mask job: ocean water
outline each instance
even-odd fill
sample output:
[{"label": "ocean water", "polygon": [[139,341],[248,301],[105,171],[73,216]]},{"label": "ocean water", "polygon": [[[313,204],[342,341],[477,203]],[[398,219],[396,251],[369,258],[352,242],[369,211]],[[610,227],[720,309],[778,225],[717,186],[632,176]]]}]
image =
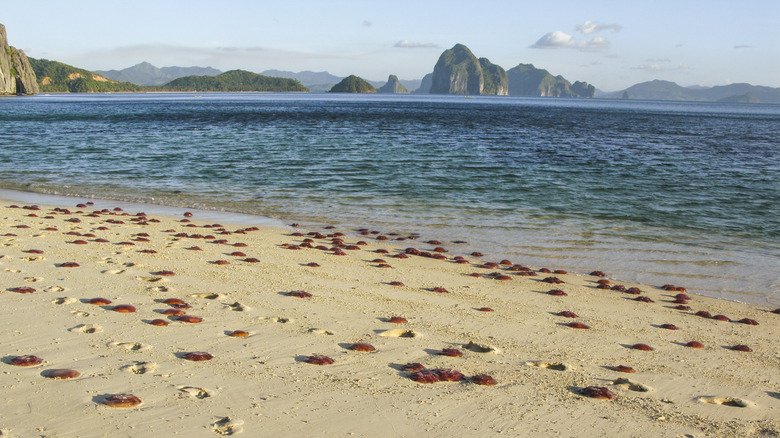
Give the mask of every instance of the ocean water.
[{"label": "ocean water", "polygon": [[398,243],[425,248],[424,240],[441,239],[453,255],[481,251],[491,262],[506,258],[516,263],[581,272],[603,270],[612,278],[655,285],[674,283],[696,293],[757,304],[780,305],[780,106],[666,102],[493,97],[263,94],[123,94],[114,95],[58,95],[0,100],[0,188],[261,215],[314,228],[332,224],[344,230],[364,228],[403,235],[419,232],[422,241]]}]

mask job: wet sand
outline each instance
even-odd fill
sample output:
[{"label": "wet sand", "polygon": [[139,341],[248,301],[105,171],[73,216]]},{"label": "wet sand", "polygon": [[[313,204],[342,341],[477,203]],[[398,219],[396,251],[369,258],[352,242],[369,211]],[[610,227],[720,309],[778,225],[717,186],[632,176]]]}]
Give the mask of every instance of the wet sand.
[{"label": "wet sand", "polygon": [[[91,206],[40,206],[39,210],[15,201],[0,201],[0,301],[0,341],[3,436],[210,436],[242,433],[247,436],[490,436],[775,436],[780,433],[780,362],[777,355],[780,317],[773,309],[612,280],[610,285],[641,289],[638,295],[596,287],[599,277],[583,273],[546,273],[532,265],[529,277],[486,254],[480,258],[459,252],[457,243],[423,241],[348,230],[305,230],[289,227],[220,225],[198,219],[109,210],[93,213]],[[119,394],[133,394],[142,404],[131,407],[109,407]],[[412,378],[453,375],[443,370],[459,371],[463,378],[422,384]],[[605,387],[615,398],[608,400],[587,397],[585,387]],[[77,378],[49,378],[54,369],[78,370]],[[399,258],[409,246],[444,259],[415,255]],[[13,365],[28,354],[42,359],[41,365]],[[415,374],[402,368],[414,362],[435,373]],[[698,310],[728,317],[728,322],[694,315]],[[331,357],[333,364],[308,364],[310,356]],[[493,377],[495,385],[478,385],[482,373]],[[354,343],[371,344],[375,351],[352,350]],[[672,302],[679,293],[691,295],[687,304]],[[342,255],[336,255],[334,237],[343,239]],[[119,305],[133,306],[135,312],[115,312]],[[633,374],[617,371],[619,364],[634,369]],[[704,348],[685,347],[689,341],[699,341]],[[637,344],[649,345],[651,352],[631,348]],[[389,322],[395,316],[406,318],[406,323]],[[88,302],[103,297],[111,304]],[[753,351],[734,350],[740,344]],[[578,317],[561,316],[567,310]]]}]

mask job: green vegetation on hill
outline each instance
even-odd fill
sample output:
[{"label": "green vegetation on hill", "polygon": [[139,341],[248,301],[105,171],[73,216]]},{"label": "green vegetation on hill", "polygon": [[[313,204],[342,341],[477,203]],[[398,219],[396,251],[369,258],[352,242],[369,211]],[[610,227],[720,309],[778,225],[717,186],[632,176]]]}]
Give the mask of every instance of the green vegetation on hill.
[{"label": "green vegetation on hill", "polygon": [[36,76],[40,92],[44,93],[48,92],[81,93],[106,92],[133,92],[142,91],[142,87],[128,82],[117,82],[83,69],[77,68],[63,63],[41,59],[28,58]]},{"label": "green vegetation on hill", "polygon": [[507,94],[508,86],[508,77],[506,71],[500,66],[491,63],[488,59],[483,57],[478,59],[483,72],[484,84],[482,94],[489,95],[503,95]]},{"label": "green vegetation on hill", "polygon": [[486,58],[477,58],[464,44],[457,44],[452,48],[444,51],[435,65],[430,90],[431,94],[493,95],[508,95],[508,82],[506,70],[497,65],[493,64]]},{"label": "green vegetation on hill", "polygon": [[365,80],[355,75],[351,75],[332,87],[330,91],[332,93],[376,93],[376,88]]},{"label": "green vegetation on hill", "polygon": [[162,86],[153,88],[154,90],[163,91],[196,92],[308,92],[309,90],[301,84],[298,80],[266,76],[242,70],[232,70],[216,76],[187,76],[176,79]]},{"label": "green vegetation on hill", "polygon": [[507,71],[509,78],[509,87],[510,95],[517,96],[565,97],[580,97],[589,98],[595,96],[595,87],[584,82],[577,81],[573,85],[561,76],[554,76],[544,69],[535,68],[532,64],[518,64],[517,66]]}]

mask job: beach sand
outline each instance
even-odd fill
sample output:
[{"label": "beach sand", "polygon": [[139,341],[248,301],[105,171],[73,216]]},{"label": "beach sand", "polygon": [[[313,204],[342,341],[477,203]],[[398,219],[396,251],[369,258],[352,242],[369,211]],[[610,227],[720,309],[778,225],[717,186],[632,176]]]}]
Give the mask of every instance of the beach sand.
[{"label": "beach sand", "polygon": [[[190,219],[107,210],[94,215],[91,207],[43,206],[36,210],[14,201],[0,201],[0,358],[0,430],[3,436],[91,437],[110,436],[324,436],[778,436],[780,432],[780,316],[768,308],[691,295],[689,311],[675,309],[674,292],[655,285],[619,284],[642,289],[640,296],[596,287],[598,278],[584,273],[521,275],[505,266],[478,267],[494,259],[458,253],[458,243],[425,243],[435,236],[403,241],[377,239],[381,234],[361,235],[354,230],[307,230],[267,227],[246,231],[240,226],[202,222],[196,213]],[[454,369],[465,375],[461,380],[419,384],[401,366],[418,362],[428,369]],[[343,257],[329,250],[299,247],[306,237],[313,238],[312,246],[333,247],[332,239],[306,236],[308,232],[334,233],[345,232]],[[200,323],[183,322],[161,312],[174,308],[162,302],[175,297],[191,305],[184,313],[202,318]],[[446,247],[446,261],[415,255],[396,259],[408,246],[433,253],[434,247]],[[137,407],[111,407],[106,404],[114,394],[133,394],[143,402]],[[589,386],[605,387],[616,396],[611,401],[587,397],[581,391]],[[81,376],[63,380],[44,377],[53,369],[76,369]],[[11,364],[18,356],[37,355],[44,363],[25,367]],[[310,355],[328,355],[335,363],[320,366],[305,362]],[[472,378],[482,373],[494,377],[495,386],[479,385]],[[377,350],[366,353],[349,349],[353,343],[369,343]],[[187,361],[189,352],[208,352],[212,360]],[[693,315],[701,310],[731,318],[731,322]],[[134,314],[112,311],[115,305],[134,305]],[[459,349],[461,357],[442,356],[442,349]],[[86,302],[99,296],[113,303],[98,305]],[[298,298],[287,293],[306,290],[312,297]],[[507,282],[486,276],[492,272],[508,276]],[[652,352],[630,348],[639,343],[653,347]],[[634,368],[634,373],[617,372],[618,364]],[[170,322],[166,327],[148,324],[157,318]],[[703,348],[686,348],[688,341],[701,341]],[[406,323],[388,322],[393,315],[406,318]],[[571,322],[586,324],[589,330],[569,327]],[[751,352],[735,351],[734,345],[747,345]],[[454,263],[454,256],[464,256],[469,264]],[[560,317],[562,311],[575,312],[578,318]],[[559,277],[561,284],[545,283],[547,277]],[[759,326],[736,322],[744,318],[755,320]],[[548,294],[551,289],[563,290],[565,297]],[[662,329],[661,324],[674,324],[679,330]],[[227,336],[238,329],[249,336]],[[636,301],[637,296],[649,297],[653,302]],[[593,266],[608,273],[610,266]]]}]

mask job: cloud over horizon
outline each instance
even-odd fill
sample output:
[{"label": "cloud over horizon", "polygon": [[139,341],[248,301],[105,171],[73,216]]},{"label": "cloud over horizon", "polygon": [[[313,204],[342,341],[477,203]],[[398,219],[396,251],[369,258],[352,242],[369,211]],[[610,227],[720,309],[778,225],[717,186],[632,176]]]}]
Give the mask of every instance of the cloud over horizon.
[{"label": "cloud over horizon", "polygon": [[579,32],[586,35],[606,30],[611,30],[615,32],[619,32],[622,28],[622,26],[618,24],[604,24],[596,22],[597,21],[587,20],[585,23],[576,27]]},{"label": "cloud over horizon", "polygon": [[[675,66],[669,66],[663,65],[658,62],[652,62],[652,60],[648,60],[651,62],[633,67],[631,68],[635,70],[639,70],[651,73],[665,72],[690,70],[692,68],[685,63],[681,63]],[[661,62],[669,62],[666,60],[658,60]]]},{"label": "cloud over horizon", "polygon": [[550,49],[567,48],[585,51],[598,51],[607,48],[610,44],[608,40],[602,37],[595,37],[590,40],[576,40],[573,36],[561,31],[553,31],[543,36],[529,47],[537,49]]},{"label": "cloud over horizon", "polygon": [[394,45],[394,47],[399,48],[436,48],[441,47],[437,44],[431,43],[423,43],[411,42],[408,40],[401,40]]}]

